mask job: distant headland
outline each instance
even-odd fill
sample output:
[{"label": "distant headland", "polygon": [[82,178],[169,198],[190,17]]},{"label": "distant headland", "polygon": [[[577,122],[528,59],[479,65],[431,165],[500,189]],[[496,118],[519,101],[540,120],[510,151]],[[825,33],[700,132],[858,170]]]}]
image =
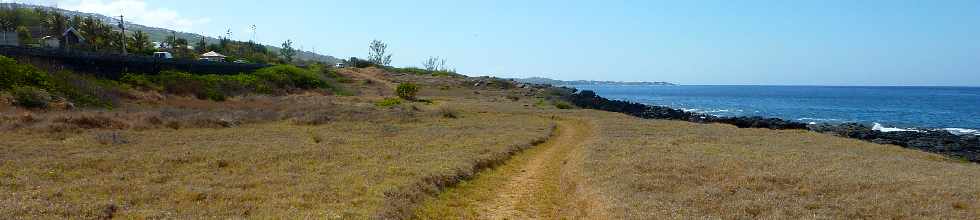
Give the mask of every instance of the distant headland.
[{"label": "distant headland", "polygon": [[557,86],[560,85],[624,85],[647,86],[677,86],[677,84],[666,82],[630,82],[608,81],[579,80],[569,81],[558,80],[546,78],[537,77],[532,77],[528,78],[517,78],[512,80],[524,83],[543,84],[548,84]]}]

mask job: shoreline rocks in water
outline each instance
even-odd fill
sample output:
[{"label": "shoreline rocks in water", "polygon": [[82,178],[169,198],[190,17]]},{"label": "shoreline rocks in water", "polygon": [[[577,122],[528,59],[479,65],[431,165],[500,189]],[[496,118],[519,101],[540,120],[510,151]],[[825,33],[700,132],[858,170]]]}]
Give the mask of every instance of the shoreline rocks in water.
[{"label": "shoreline rocks in water", "polygon": [[862,124],[855,123],[810,125],[803,123],[776,118],[754,117],[722,117],[685,111],[662,106],[654,106],[625,101],[607,99],[597,95],[593,91],[586,90],[568,95],[569,101],[578,107],[623,113],[634,116],[649,119],[657,119],[680,120],[701,123],[721,123],[734,125],[740,128],[764,128],[780,130],[789,129],[803,129],[882,144],[890,144],[960,158],[974,162],[980,162],[980,138],[976,135],[957,135],[944,130],[906,131],[882,132]]}]

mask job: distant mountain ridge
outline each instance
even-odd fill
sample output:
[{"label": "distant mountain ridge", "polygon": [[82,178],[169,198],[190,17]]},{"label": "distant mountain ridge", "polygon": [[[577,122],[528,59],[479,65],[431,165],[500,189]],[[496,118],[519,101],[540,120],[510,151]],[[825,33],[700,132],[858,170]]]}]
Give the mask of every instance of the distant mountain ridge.
[{"label": "distant mountain ridge", "polygon": [[[210,44],[219,42],[219,39],[194,33],[190,33],[155,27],[151,27],[126,21],[125,25],[127,32],[139,30],[145,32],[149,35],[151,41],[157,42],[161,42],[176,33],[177,37],[186,39],[193,44],[203,38]],[[69,17],[74,16],[87,17],[91,16],[108,24],[118,24],[118,19],[101,14],[73,11],[60,8],[45,6],[16,3],[0,3],[1,7],[10,7],[29,8],[33,9],[38,8],[49,10],[61,13]],[[338,63],[343,61],[333,56],[318,54],[308,51],[297,51],[297,57],[301,60],[313,60],[328,63]],[[272,50],[278,52],[281,48],[276,46],[268,45],[263,45]],[[117,25],[113,25],[113,29],[118,30]]]},{"label": "distant mountain ridge", "polygon": [[548,84],[556,86],[563,85],[624,85],[647,86],[676,86],[677,84],[666,82],[630,82],[608,81],[579,80],[569,81],[558,80],[546,78],[538,77],[531,77],[529,78],[525,78],[513,79],[516,81],[525,83],[544,84]]}]

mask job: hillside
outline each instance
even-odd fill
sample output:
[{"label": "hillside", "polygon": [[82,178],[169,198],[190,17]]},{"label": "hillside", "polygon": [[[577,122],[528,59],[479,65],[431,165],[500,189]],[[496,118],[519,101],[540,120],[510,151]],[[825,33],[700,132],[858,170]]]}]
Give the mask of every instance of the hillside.
[{"label": "hillside", "polygon": [[[125,25],[127,32],[134,31],[141,31],[146,32],[149,36],[151,41],[157,42],[161,42],[175,34],[180,38],[186,39],[191,42],[197,42],[203,38],[210,44],[220,42],[217,38],[194,33],[190,33],[172,30],[164,28],[154,27],[133,23],[127,21]],[[109,24],[118,24],[118,17],[112,17],[100,14],[75,11],[52,7],[26,4],[10,3],[0,3],[0,7],[38,8],[54,11],[70,16],[91,17]],[[342,61],[341,59],[327,55],[318,54],[308,51],[299,51],[297,57],[302,60],[314,60],[329,63],[338,63]],[[274,51],[278,51],[282,48],[272,45],[263,45]],[[118,26],[113,26],[113,29],[118,30]]]}]

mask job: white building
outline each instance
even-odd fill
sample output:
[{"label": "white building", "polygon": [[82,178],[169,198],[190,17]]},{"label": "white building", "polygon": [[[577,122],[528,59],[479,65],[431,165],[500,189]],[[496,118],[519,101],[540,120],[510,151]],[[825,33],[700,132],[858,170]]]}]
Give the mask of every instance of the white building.
[{"label": "white building", "polygon": [[200,56],[200,60],[203,60],[217,62],[223,62],[226,57],[226,56],[223,55],[213,51],[210,51]]}]

